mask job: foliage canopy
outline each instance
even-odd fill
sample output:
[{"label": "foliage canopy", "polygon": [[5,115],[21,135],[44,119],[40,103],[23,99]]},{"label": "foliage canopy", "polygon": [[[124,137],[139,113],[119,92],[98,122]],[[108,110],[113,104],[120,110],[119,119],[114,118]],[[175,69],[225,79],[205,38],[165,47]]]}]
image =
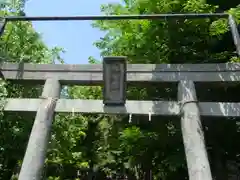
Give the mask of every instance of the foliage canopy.
[{"label": "foliage canopy", "polygon": [[[179,120],[161,117],[154,117],[151,123],[147,122],[145,117],[134,116],[131,124],[127,123],[129,117],[100,115],[84,115],[58,114],[55,119],[48,151],[44,176],[50,180],[65,179],[91,179],[94,175],[99,179],[106,179],[106,175],[125,174],[130,180],[141,179],[149,179],[151,171],[154,179],[186,179],[187,175],[183,146],[181,136]],[[235,49],[226,19],[196,19],[146,20],[99,21],[93,22],[93,27],[105,31],[105,36],[94,44],[101,50],[102,56],[109,55],[123,55],[128,56],[129,63],[214,63],[240,61],[234,53]],[[63,50],[58,47],[50,49],[43,42],[40,35],[35,32],[30,22],[8,23],[0,42],[0,54],[1,60],[12,62],[53,63],[57,60],[62,61],[60,54]],[[101,7],[103,14],[142,14],[165,13],[209,13],[226,11],[234,16],[240,22],[240,6],[237,1],[231,1],[231,5],[227,2],[220,1],[186,0],[125,0],[120,4],[108,4]],[[239,135],[239,125],[233,121],[219,120],[217,124],[208,119],[204,124],[205,133],[209,155],[214,176],[218,179],[227,179],[228,176],[237,174],[232,169],[236,168],[239,160],[240,147],[237,142]],[[18,174],[33,121],[35,116],[12,113],[1,113],[0,124],[2,135],[0,139],[0,179],[14,179]],[[165,99],[170,100],[176,98],[176,88],[151,87],[128,87],[128,99]],[[2,80],[0,86],[0,95],[1,99],[8,97],[38,97],[40,93],[40,86],[29,87],[11,84]],[[64,88],[62,96],[68,98],[101,99],[101,87],[75,87]],[[216,91],[211,95],[199,92],[199,97],[216,99],[221,98],[240,100],[238,94],[239,85],[235,87]],[[0,15],[19,15],[24,13],[24,1],[17,1],[17,5],[7,4],[1,7]],[[90,63],[100,63],[96,59],[90,58]]]}]

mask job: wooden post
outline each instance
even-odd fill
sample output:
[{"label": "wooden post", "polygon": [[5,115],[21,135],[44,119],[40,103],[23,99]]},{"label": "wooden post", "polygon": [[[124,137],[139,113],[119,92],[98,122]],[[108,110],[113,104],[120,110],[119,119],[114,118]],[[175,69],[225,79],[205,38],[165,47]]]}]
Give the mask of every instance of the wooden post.
[{"label": "wooden post", "polygon": [[235,43],[237,53],[240,58],[240,36],[238,31],[238,27],[232,15],[229,15],[228,20],[229,24],[233,39],[234,45]]},{"label": "wooden post", "polygon": [[42,98],[46,98],[42,103],[39,108],[37,112],[34,124],[31,133],[25,154],[24,158],[19,177],[19,180],[40,180],[41,178],[42,172],[44,165],[46,152],[50,134],[51,130],[52,121],[54,117],[54,111],[56,103],[56,99],[59,98],[60,94],[61,87],[59,81],[54,79],[47,79],[45,83],[42,95]]},{"label": "wooden post", "polygon": [[178,88],[178,98],[181,104],[181,124],[183,140],[185,151],[189,176],[189,180],[212,180],[212,177],[209,163],[204,140],[204,136],[201,123],[199,109],[197,103],[197,99],[194,84],[192,81],[180,81]]},{"label": "wooden post", "polygon": [[1,19],[0,17],[0,37],[3,33],[6,25],[6,20],[5,19]]}]

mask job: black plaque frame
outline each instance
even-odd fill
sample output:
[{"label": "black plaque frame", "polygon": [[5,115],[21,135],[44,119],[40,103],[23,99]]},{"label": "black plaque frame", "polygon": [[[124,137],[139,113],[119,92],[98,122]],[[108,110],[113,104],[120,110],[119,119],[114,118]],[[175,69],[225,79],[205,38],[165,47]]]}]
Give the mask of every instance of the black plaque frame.
[{"label": "black plaque frame", "polygon": [[[103,79],[104,83],[103,88],[103,104],[107,106],[121,106],[125,105],[126,101],[126,95],[127,83],[126,85],[127,79],[126,73],[127,69],[127,64],[126,66],[127,61],[127,57],[121,56],[109,56],[103,58]],[[123,65],[123,71],[120,71],[120,76],[122,76],[122,82],[118,82],[120,83],[120,88],[122,88],[122,99],[117,100],[119,101],[113,100],[109,100],[107,97],[107,86],[108,86],[111,84],[107,83],[109,81],[106,79],[110,77],[107,77],[107,66],[109,66],[112,64],[116,63],[116,62]]]}]

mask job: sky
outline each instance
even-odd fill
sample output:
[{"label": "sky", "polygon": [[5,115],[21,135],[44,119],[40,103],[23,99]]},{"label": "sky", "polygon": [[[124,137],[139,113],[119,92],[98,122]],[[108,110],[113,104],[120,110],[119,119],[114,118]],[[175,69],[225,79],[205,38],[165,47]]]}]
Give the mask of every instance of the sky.
[{"label": "sky", "polygon": [[[92,21],[50,21],[46,22],[42,21],[36,21],[32,23],[35,29],[35,30],[41,34],[44,42],[46,43],[48,47],[52,47],[56,46],[64,48],[65,52],[62,56],[64,60],[67,64],[84,64],[88,63],[88,57],[92,56],[98,59],[100,58],[100,51],[92,44],[97,40],[104,36],[104,33],[95,28],[92,28],[91,25]],[[25,12],[27,16],[60,16],[95,15],[100,15],[100,8],[101,4],[105,4],[115,2],[120,2],[120,0],[68,0],[28,0],[25,7]]]}]

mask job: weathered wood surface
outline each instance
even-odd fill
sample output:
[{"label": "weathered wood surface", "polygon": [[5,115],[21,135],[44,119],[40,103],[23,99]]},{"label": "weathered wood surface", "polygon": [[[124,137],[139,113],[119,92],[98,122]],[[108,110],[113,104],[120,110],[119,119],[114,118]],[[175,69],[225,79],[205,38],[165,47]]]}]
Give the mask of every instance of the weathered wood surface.
[{"label": "weathered wood surface", "polygon": [[[73,111],[77,113],[91,113],[95,114],[98,113],[103,114],[101,113],[118,114],[129,114],[129,113],[142,115],[148,115],[150,110],[153,115],[179,115],[179,105],[177,101],[173,101],[169,102],[165,101],[126,101],[125,107],[118,107],[114,108],[110,107],[104,107],[102,100],[87,100],[59,99],[56,105],[55,112],[71,112]],[[240,117],[240,103],[215,102],[199,102],[200,112],[201,116],[229,117]],[[36,112],[40,106],[43,100],[39,99],[19,99],[7,99],[7,102],[5,106],[5,111],[13,111],[20,112],[18,111],[29,112]]]},{"label": "weathered wood surface", "polygon": [[[223,72],[219,73],[209,72],[179,72],[177,73],[171,72],[153,73],[127,73],[127,79],[128,83],[151,83],[178,82],[182,80],[189,80],[197,82],[240,82],[240,72]],[[9,72],[3,71],[3,75],[5,79],[12,80],[27,80],[36,83],[42,84],[46,79],[51,78],[58,78],[62,85],[98,85],[103,84],[102,73],[88,73],[90,72],[82,73],[83,72],[77,73],[53,73],[31,72],[25,72],[19,77],[17,72]]]},{"label": "weathered wood surface", "polygon": [[240,36],[238,31],[238,27],[232,15],[229,15],[228,20],[230,28],[232,33],[233,41],[236,47],[236,50],[239,57],[240,55]]},{"label": "weathered wood surface", "polygon": [[[61,87],[58,81],[53,79],[48,79],[45,84],[42,96],[47,98],[43,100],[38,104],[36,117],[34,122],[24,158],[19,177],[19,180],[41,180],[42,170],[43,170],[49,137],[51,130],[52,121],[54,116],[54,111],[56,103],[56,98],[59,98],[61,89]],[[31,105],[23,104],[20,106],[26,106],[30,107]]]},{"label": "weathered wood surface", "polygon": [[201,124],[199,108],[197,103],[197,99],[195,90],[194,83],[190,81],[180,81],[178,88],[178,96],[179,100],[182,104],[181,105],[181,125],[183,140],[185,151],[189,176],[189,180],[212,180],[212,177],[209,163],[204,140],[204,135]]},{"label": "weathered wood surface", "polygon": [[[220,64],[127,64],[127,80],[129,83],[133,82],[137,83],[142,82],[148,83],[159,82],[177,82],[183,80],[189,80],[197,82],[236,82],[240,81],[240,63],[229,63],[227,64],[224,63]],[[35,81],[35,83],[43,83],[47,79],[51,78],[55,78],[59,80],[62,85],[69,85],[73,84],[80,85],[94,85],[103,84],[103,72],[102,64],[94,65],[71,65],[49,64],[21,64],[3,63],[1,66],[1,71],[5,79],[14,80],[22,80]]]},{"label": "weathered wood surface", "polygon": [[[128,83],[138,83],[142,82],[147,83],[154,83],[159,82],[157,83],[172,82],[178,82],[182,80],[189,80],[197,82],[240,82],[240,71],[232,72],[223,72],[225,71],[219,72],[167,72],[169,71],[163,72],[131,72],[127,71],[127,79]],[[81,72],[83,71],[75,72],[55,72],[47,71],[43,72],[37,71],[7,71],[3,70],[2,73],[5,79],[12,80],[24,80],[42,84],[45,80],[51,78],[55,78],[59,79],[60,83],[63,85],[96,85],[103,84],[103,76],[102,72]]]},{"label": "weathered wood surface", "polygon": [[[180,71],[189,72],[207,72],[234,71],[240,71],[240,63],[219,63],[215,64],[206,63],[202,64],[127,64],[127,72],[182,72]],[[22,70],[26,71],[39,72],[37,71],[44,72],[102,72],[103,70],[103,65],[101,64],[42,64],[22,63],[2,63],[0,67],[1,71],[22,71]]]},{"label": "weathered wood surface", "polygon": [[[145,101],[126,101],[126,106],[112,106],[114,107],[104,106],[104,105],[102,100],[77,100],[63,99],[59,99],[56,105],[55,112],[65,112],[94,113],[98,113],[103,114],[101,113],[116,114],[130,114],[128,113],[135,114],[149,114],[149,111],[153,111],[152,114],[173,115],[178,115],[178,106],[177,102]],[[9,100],[5,107],[5,111],[36,111],[43,101],[40,99],[9,99]],[[26,106],[22,105],[26,103]]]}]

